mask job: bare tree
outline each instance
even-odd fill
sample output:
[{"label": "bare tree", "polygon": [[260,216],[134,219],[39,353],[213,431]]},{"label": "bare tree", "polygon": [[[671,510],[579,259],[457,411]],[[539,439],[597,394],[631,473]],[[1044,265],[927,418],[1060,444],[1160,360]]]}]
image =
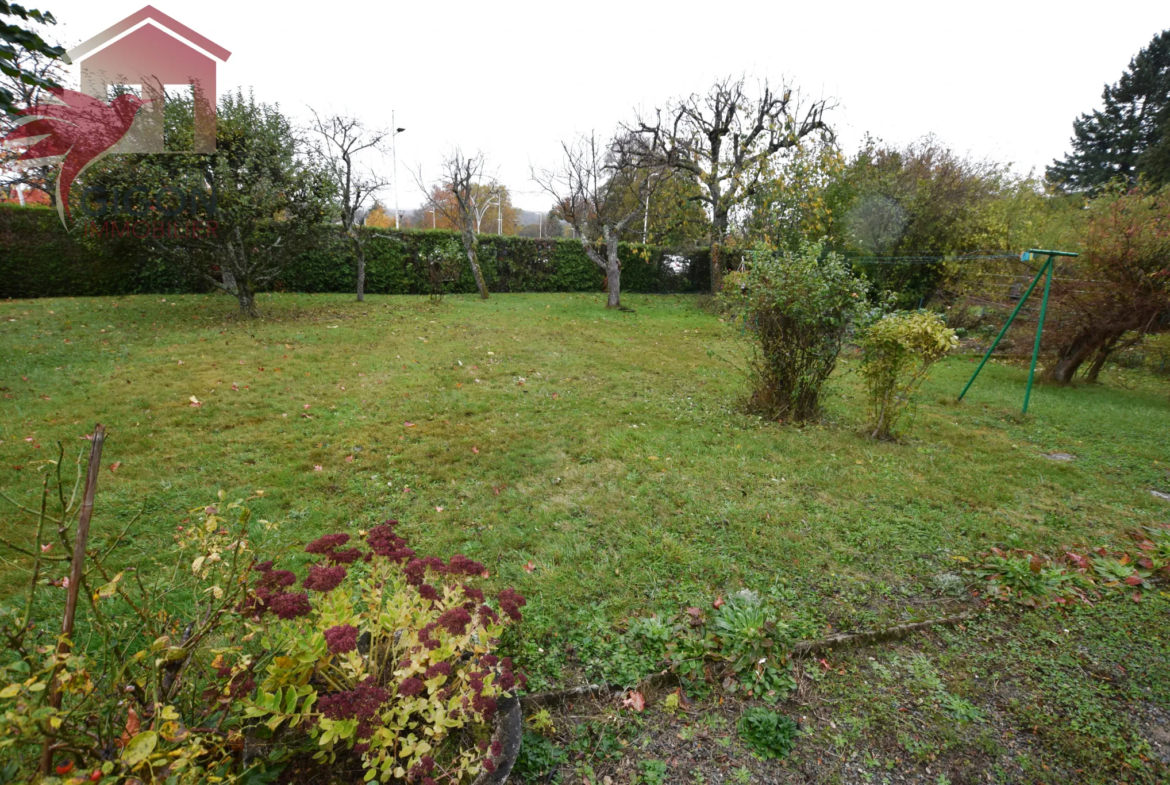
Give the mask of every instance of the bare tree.
[{"label": "bare tree", "polygon": [[335,184],[342,228],[353,250],[357,272],[356,299],[363,302],[366,267],[365,252],[365,238],[360,229],[360,224],[367,211],[366,205],[375,194],[391,182],[387,179],[379,176],[364,166],[360,159],[371,153],[383,153],[385,140],[389,138],[389,131],[369,129],[357,118],[341,115],[323,116],[311,108],[313,117],[310,129],[316,138],[312,146],[313,153]]},{"label": "bare tree", "polygon": [[[482,180],[485,167],[485,157],[480,153],[470,156],[465,155],[459,148],[455,148],[441,163],[441,187],[428,188],[423,179],[421,169],[416,175],[416,181],[423,192],[427,194],[427,210],[434,210],[461,231],[464,248],[482,299],[488,299],[489,293],[477,258],[479,222],[486,210]],[[445,192],[449,193],[454,199],[438,198]]]},{"label": "bare tree", "polygon": [[766,80],[761,83],[757,96],[747,94],[744,76],[725,78],[715,83],[705,95],[693,94],[655,110],[652,116],[638,116],[634,122],[623,127],[628,133],[618,139],[625,153],[640,164],[665,167],[696,182],[701,188],[701,199],[712,215],[712,289],[717,292],[722,286],[722,266],[719,247],[728,234],[732,212],[753,194],[768,159],[780,151],[797,146],[802,138],[817,132],[832,135],[822,117],[829,106],[823,99],[804,106],[787,82],[774,92]]},{"label": "bare tree", "polygon": [[[603,144],[592,131],[569,143],[562,143],[563,159],[558,168],[532,173],[532,177],[555,201],[554,209],[558,216],[572,226],[581,240],[587,255],[606,275],[608,295],[606,308],[620,308],[620,265],[618,246],[621,234],[630,222],[642,213],[643,204],[655,178],[640,175],[628,151],[631,145],[614,142]],[[603,243],[606,249],[604,259],[599,248]],[[635,192],[636,198],[624,198]]]}]

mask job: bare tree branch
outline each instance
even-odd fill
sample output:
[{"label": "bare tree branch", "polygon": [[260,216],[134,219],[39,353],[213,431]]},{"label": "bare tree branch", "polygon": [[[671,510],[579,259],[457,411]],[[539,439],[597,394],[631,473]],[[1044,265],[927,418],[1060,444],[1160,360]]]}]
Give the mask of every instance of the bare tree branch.
[{"label": "bare tree branch", "polygon": [[383,153],[390,131],[382,129],[369,129],[358,118],[341,115],[322,115],[310,107],[313,118],[309,128],[315,138],[310,145],[311,154],[319,161],[334,183],[337,190],[341,225],[354,251],[357,270],[356,300],[364,301],[365,266],[364,239],[358,226],[360,216],[365,212],[367,202],[390,183],[390,179],[379,176],[364,166],[361,159],[371,153]]}]

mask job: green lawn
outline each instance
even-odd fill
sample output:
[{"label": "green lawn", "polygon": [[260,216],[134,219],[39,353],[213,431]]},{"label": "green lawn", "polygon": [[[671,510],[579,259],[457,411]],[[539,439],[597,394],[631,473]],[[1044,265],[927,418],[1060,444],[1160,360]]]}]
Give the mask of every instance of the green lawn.
[{"label": "green lawn", "polygon": [[[236,322],[229,299],[216,296],[152,296],[0,302],[0,490],[27,503],[39,493],[41,462],[54,457],[58,440],[72,456],[95,421],[109,429],[101,476],[94,527],[100,541],[145,506],[134,540],[120,551],[128,564],[164,557],[175,526],[222,488],[232,497],[263,488],[258,517],[280,522],[267,547],[291,566],[300,563],[302,545],[324,532],[362,528],[392,516],[422,554],[463,552],[488,564],[496,581],[513,584],[530,599],[526,658],[536,684],[554,683],[573,657],[556,646],[573,625],[610,624],[655,611],[672,613],[745,586],[786,596],[793,622],[810,637],[931,616],[939,609],[930,579],[995,544],[1057,552],[1072,543],[1110,546],[1135,527],[1169,520],[1170,504],[1149,491],[1170,491],[1170,407],[1164,378],[1106,375],[1103,385],[1065,389],[1037,386],[1027,419],[1019,415],[1025,372],[1018,367],[990,364],[962,405],[954,402],[974,362],[957,356],[939,365],[921,395],[909,436],[901,444],[873,443],[861,434],[863,400],[849,360],[838,368],[824,424],[802,428],[763,423],[740,412],[739,332],[684,297],[627,295],[633,313],[606,313],[600,294],[451,297],[436,305],[418,297],[262,296],[263,321]],[[1164,638],[1170,631],[1167,597],[1153,594],[1142,605],[1144,635]],[[0,587],[10,593],[23,577],[19,563],[3,562]],[[0,536],[27,540],[28,530],[0,511]],[[1170,679],[1165,649],[1154,649],[1144,664]],[[1043,457],[1057,450],[1077,456],[1069,463]],[[1027,622],[1004,615],[1014,634]]]}]

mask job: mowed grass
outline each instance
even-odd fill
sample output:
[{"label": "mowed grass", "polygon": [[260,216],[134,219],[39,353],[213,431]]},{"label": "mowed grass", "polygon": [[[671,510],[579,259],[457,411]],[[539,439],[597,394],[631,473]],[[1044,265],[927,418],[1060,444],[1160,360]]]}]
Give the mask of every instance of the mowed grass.
[{"label": "mowed grass", "polygon": [[[696,307],[693,297],[628,296],[635,313],[607,313],[597,295],[450,296],[438,305],[421,298],[275,295],[262,297],[263,321],[238,322],[226,297],[196,296],[57,299],[0,303],[0,490],[27,503],[36,498],[43,464],[62,442],[70,459],[88,444],[79,438],[100,421],[109,431],[98,494],[95,536],[102,537],[145,508],[122,558],[129,563],[164,552],[189,509],[210,502],[221,488],[232,498],[263,489],[256,516],[283,523],[266,543],[272,553],[296,565],[304,543],[324,532],[355,530],[394,516],[417,550],[429,554],[465,553],[488,564],[496,581],[513,584],[545,611],[591,607],[613,620],[783,579],[815,587],[827,579],[915,595],[929,577],[996,543],[1053,551],[1072,542],[1109,545],[1134,526],[1166,520],[1170,505],[1149,492],[1170,489],[1170,414],[1164,382],[1144,378],[1129,390],[1107,384],[1073,389],[1037,388],[1028,418],[1019,416],[1024,371],[990,364],[962,405],[953,400],[973,366],[969,357],[949,358],[926,385],[908,438],[899,444],[875,443],[862,436],[863,396],[846,360],[835,378],[825,424],[801,428],[764,423],[740,412],[746,382],[735,368],[743,350],[738,328]],[[0,535],[26,540],[29,528],[4,511]],[[864,611],[807,598],[827,618]],[[6,591],[22,578],[18,563],[2,572]],[[1077,458],[1064,464],[1043,457],[1054,450]],[[895,601],[882,611],[901,615]]]},{"label": "mowed grass", "polygon": [[[1020,416],[1026,369],[993,362],[961,405],[954,401],[976,359],[957,355],[938,365],[919,397],[908,434],[900,443],[874,443],[863,435],[864,398],[848,355],[833,379],[823,423],[799,428],[763,422],[743,413],[742,331],[681,296],[626,296],[633,313],[611,313],[596,294],[451,297],[438,304],[414,297],[261,296],[262,321],[238,322],[229,299],[214,295],[0,302],[0,491],[33,508],[59,441],[72,465],[96,421],[108,427],[92,537],[99,547],[142,512],[114,560],[149,571],[173,562],[173,534],[195,507],[264,490],[253,510],[276,528],[252,527],[261,554],[297,570],[306,543],[323,533],[358,530],[392,517],[421,555],[467,554],[486,563],[497,586],[513,585],[530,599],[521,638],[506,642],[539,690],[623,669],[623,645],[613,631],[631,616],[679,610],[746,587],[780,602],[798,634],[810,637],[939,616],[955,602],[932,589],[935,575],[962,572],[964,560],[995,545],[1056,553],[1069,544],[1121,546],[1135,527],[1170,520],[1170,504],[1150,491],[1170,492],[1170,406],[1165,378],[1106,372],[1103,385],[1035,389],[1029,416]],[[968,627],[840,654],[799,668],[801,690],[783,706],[807,727],[790,769],[735,756],[765,781],[865,781],[976,782],[1157,781],[1154,759],[1170,760],[1170,691],[1170,593],[1162,586],[1136,604],[1118,591],[1089,608],[992,612]],[[643,756],[675,758],[683,724],[733,710],[720,699],[689,715],[634,722]],[[696,747],[678,762],[678,781],[697,781],[727,750]],[[33,526],[0,500],[0,537],[28,544]],[[26,564],[0,553],[0,596],[12,595],[27,577]]]}]

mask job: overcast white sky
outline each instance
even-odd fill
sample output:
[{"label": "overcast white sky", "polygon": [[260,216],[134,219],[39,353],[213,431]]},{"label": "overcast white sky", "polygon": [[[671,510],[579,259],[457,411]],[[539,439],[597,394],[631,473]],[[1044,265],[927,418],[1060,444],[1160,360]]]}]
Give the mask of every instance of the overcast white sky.
[{"label": "overcast white sky", "polygon": [[[407,167],[434,172],[444,151],[457,144],[469,151],[482,150],[519,207],[545,210],[550,203],[529,180],[529,166],[555,163],[558,140],[594,128],[607,133],[639,107],[651,107],[677,95],[704,90],[719,76],[744,72],[776,82],[788,78],[807,96],[832,98],[839,104],[829,117],[850,152],[866,132],[900,144],[932,132],[959,151],[1013,163],[1018,170],[1039,169],[1066,150],[1074,116],[1097,105],[1103,84],[1115,82],[1132,56],[1170,23],[1167,0],[1116,0],[1112,3],[1004,1],[795,3],[773,0],[530,2],[252,2],[248,0],[155,0],[155,6],[233,53],[219,68],[220,91],[240,85],[302,119],[308,107],[353,113],[375,126],[390,126],[392,109],[405,132],[397,138],[401,209],[415,208],[421,200]],[[32,0],[25,4],[52,11],[62,24],[55,31],[68,47],[97,34],[145,5],[143,0]],[[382,200],[393,205],[392,190]]]}]

